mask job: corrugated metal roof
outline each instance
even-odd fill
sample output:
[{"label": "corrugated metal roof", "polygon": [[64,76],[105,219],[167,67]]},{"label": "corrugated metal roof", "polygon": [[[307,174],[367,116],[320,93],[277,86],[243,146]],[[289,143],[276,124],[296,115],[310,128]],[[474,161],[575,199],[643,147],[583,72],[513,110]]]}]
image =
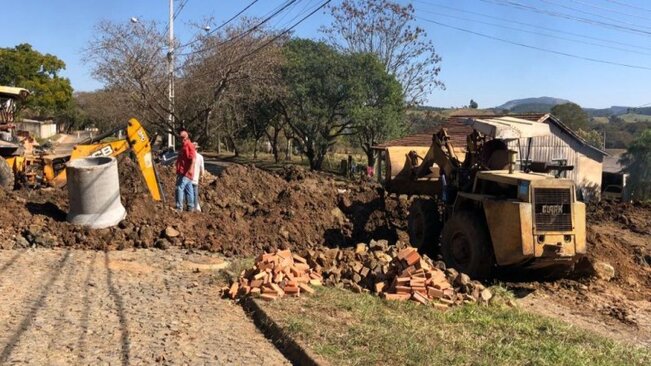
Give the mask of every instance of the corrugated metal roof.
[{"label": "corrugated metal roof", "polygon": [[523,114],[505,114],[499,115],[493,114],[457,115],[450,117],[443,124],[435,126],[419,134],[415,134],[398,139],[387,141],[372,148],[380,149],[391,146],[427,146],[431,145],[432,135],[437,132],[442,128],[446,128],[452,144],[458,148],[464,148],[466,145],[466,137],[472,132],[472,128],[464,123],[469,118],[486,118],[491,119],[505,117],[521,119],[538,122],[550,123],[555,125],[581,144],[605,156],[608,156],[607,152],[591,145],[558,119],[554,116],[548,113],[525,113]]},{"label": "corrugated metal roof", "polygon": [[373,147],[379,149],[391,146],[430,146],[432,141],[432,135],[437,132],[442,128],[446,128],[451,142],[455,147],[462,148],[466,146],[466,137],[473,131],[471,127],[465,124],[465,120],[469,118],[480,118],[484,117],[489,118],[509,117],[528,120],[529,121],[540,121],[546,114],[533,113],[531,114],[511,114],[507,115],[483,114],[476,114],[472,115],[464,114],[457,115],[450,117],[442,124],[433,127],[421,133],[407,136],[397,139],[388,141]]}]

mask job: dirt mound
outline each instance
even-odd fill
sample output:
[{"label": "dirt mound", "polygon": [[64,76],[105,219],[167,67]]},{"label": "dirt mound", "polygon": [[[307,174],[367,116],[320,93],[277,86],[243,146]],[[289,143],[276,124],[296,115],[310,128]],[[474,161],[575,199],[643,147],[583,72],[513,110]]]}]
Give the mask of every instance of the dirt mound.
[{"label": "dirt mound", "polygon": [[[278,248],[306,249],[319,245],[340,246],[376,238],[400,238],[406,218],[388,210],[406,203],[383,196],[377,187],[366,183],[348,184],[337,182],[328,176],[292,168],[274,174],[252,166],[232,165],[225,169],[216,177],[210,177],[200,184],[201,213],[177,212],[174,208],[175,174],[172,167],[158,167],[158,174],[166,202],[153,202],[135,163],[126,158],[119,161],[122,200],[128,214],[126,219],[117,227],[99,230],[89,230],[68,224],[65,220],[67,208],[67,190],[49,189],[33,191],[20,190],[0,197],[0,204],[7,208],[0,213],[3,222],[1,248],[36,246],[69,246],[98,249],[120,249],[132,247],[159,247],[178,246],[222,252],[226,255],[249,255]],[[178,231],[179,235],[166,235],[164,230],[168,227]],[[372,208],[361,208],[370,202]]]},{"label": "dirt mound", "polygon": [[587,233],[588,257],[591,262],[601,261],[612,265],[615,270],[614,281],[619,284],[633,296],[639,288],[651,289],[651,226],[651,205],[643,203],[623,203],[603,202],[588,208],[588,228]]}]

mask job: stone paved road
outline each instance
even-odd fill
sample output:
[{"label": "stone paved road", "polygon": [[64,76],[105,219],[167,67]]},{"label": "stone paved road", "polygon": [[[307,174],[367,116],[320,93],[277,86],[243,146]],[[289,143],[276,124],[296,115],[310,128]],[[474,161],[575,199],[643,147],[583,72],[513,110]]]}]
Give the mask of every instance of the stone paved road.
[{"label": "stone paved road", "polygon": [[113,365],[144,364],[284,365],[289,363],[256,328],[238,305],[218,297],[219,288],[209,264],[214,263],[214,258],[175,250],[165,251],[149,250],[105,252],[41,249],[0,251],[0,364],[68,365],[73,364],[109,364]]}]

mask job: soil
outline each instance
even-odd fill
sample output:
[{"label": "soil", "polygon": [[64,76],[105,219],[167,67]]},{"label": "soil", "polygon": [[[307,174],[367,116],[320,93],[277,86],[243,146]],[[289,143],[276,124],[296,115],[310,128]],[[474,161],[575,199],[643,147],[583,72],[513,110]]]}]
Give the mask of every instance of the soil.
[{"label": "soil", "polygon": [[123,365],[134,364],[188,365],[194,364],[237,365],[290,365],[282,355],[256,328],[239,305],[218,296],[222,284],[215,281],[214,271],[200,269],[207,263],[220,260],[206,253],[196,253],[175,249],[169,250],[89,251],[64,249],[28,249],[0,251],[0,364],[62,365],[81,364]]},{"label": "soil", "polygon": [[[388,239],[393,242],[404,237],[403,232],[406,225],[406,209],[408,202],[404,199],[385,197],[379,187],[367,182],[345,183],[336,181],[333,177],[306,171],[298,167],[289,168],[276,173],[271,173],[252,166],[232,165],[226,168],[217,176],[210,176],[200,184],[200,199],[202,212],[177,212],[174,208],[175,175],[172,167],[157,167],[166,202],[153,202],[135,164],[127,158],[121,160],[119,166],[122,201],[128,216],[116,228],[89,230],[68,224],[65,220],[68,207],[66,189],[19,190],[0,196],[0,203],[5,208],[0,214],[3,225],[0,229],[0,248],[41,247],[68,247],[92,249],[159,248],[175,247],[196,248],[222,253],[228,256],[248,256],[278,248],[305,249],[320,245],[342,246],[372,239]],[[176,237],[166,236],[163,231],[170,226],[181,233]]]},{"label": "soil", "polygon": [[[127,218],[116,227],[102,230],[90,230],[70,225],[65,221],[67,209],[67,191],[63,189],[20,190],[8,193],[0,192],[0,221],[0,249],[38,247],[52,248],[56,247],[90,249],[167,248],[201,249],[230,256],[249,256],[279,248],[287,248],[299,252],[319,246],[345,246],[382,239],[407,242],[406,221],[409,204],[409,198],[385,195],[380,187],[367,181],[345,182],[328,175],[310,172],[298,167],[292,167],[273,173],[250,166],[232,164],[215,176],[210,176],[200,184],[200,197],[202,212],[176,212],[173,204],[175,175],[171,167],[157,167],[167,201],[163,203],[151,200],[138,170],[130,160],[122,159],[119,164],[122,201],[127,211]],[[545,282],[531,282],[524,280],[506,284],[519,295],[527,308],[587,327],[598,323],[602,332],[616,331],[619,337],[640,344],[651,345],[651,204],[602,202],[588,207],[587,228],[588,254],[570,278]],[[597,262],[605,262],[614,268],[615,276],[608,281],[594,277],[593,265]],[[174,237],[164,234],[168,226],[181,233]]]},{"label": "soil", "polygon": [[[587,257],[577,265],[577,270],[571,278],[547,282],[515,283],[508,284],[516,293],[523,295],[521,301],[524,307],[601,333],[609,337],[647,346],[651,345],[651,205],[647,203],[623,203],[604,202],[588,207],[587,228]],[[615,269],[615,276],[609,281],[595,277],[591,266],[597,262],[605,262]]]}]

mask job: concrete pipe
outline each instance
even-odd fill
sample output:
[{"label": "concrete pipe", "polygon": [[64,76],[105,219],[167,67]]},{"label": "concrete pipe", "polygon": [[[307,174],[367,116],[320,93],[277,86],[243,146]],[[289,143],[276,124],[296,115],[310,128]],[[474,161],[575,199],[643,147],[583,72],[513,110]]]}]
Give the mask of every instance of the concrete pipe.
[{"label": "concrete pipe", "polygon": [[91,157],[72,160],[66,164],[67,183],[70,208],[66,219],[71,223],[96,229],[114,226],[126,217],[126,211],[120,200],[120,191],[117,161],[114,157]]}]

